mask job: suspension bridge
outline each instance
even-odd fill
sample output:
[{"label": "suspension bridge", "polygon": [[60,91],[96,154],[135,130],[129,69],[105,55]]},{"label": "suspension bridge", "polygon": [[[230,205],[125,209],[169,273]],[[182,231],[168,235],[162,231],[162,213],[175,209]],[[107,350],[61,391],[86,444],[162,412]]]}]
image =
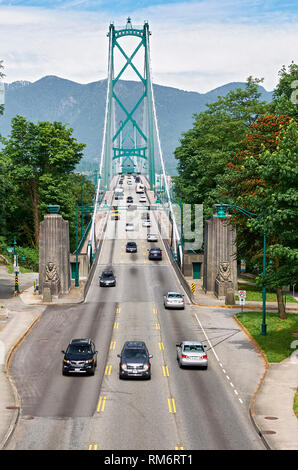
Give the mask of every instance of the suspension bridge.
[{"label": "suspension bridge", "polygon": [[[150,33],[148,21],[142,26],[134,26],[129,17],[125,27],[116,27],[111,22],[108,34],[109,41],[108,50],[108,71],[105,116],[96,193],[91,222],[87,237],[88,241],[88,256],[91,263],[97,249],[98,239],[96,232],[97,218],[99,211],[109,208],[108,204],[103,205],[101,201],[107,201],[108,194],[112,192],[115,185],[115,179],[118,174],[139,174],[148,190],[152,191],[153,197],[150,202],[166,212],[172,227],[171,244],[173,255],[180,265],[183,261],[181,238],[177,224],[171,187],[171,180],[165,169],[155,104],[150,52]],[[121,94],[120,81],[128,70],[133,71],[138,83],[139,96],[133,107],[129,108],[125,99]]]}]

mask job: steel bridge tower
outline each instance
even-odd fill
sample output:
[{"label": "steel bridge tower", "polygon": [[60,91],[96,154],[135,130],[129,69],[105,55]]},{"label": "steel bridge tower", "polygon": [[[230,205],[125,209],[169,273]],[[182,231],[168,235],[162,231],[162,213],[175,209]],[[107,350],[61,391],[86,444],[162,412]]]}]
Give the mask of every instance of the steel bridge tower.
[{"label": "steel bridge tower", "polygon": [[[111,22],[108,34],[109,42],[107,91],[104,126],[98,181],[91,226],[89,234],[88,253],[90,262],[96,250],[96,216],[98,209],[99,194],[111,190],[110,185],[111,178],[119,172],[139,172],[148,178],[151,190],[155,191],[155,161],[159,161],[162,174],[164,207],[172,223],[172,245],[175,258],[183,259],[181,236],[178,229],[168,178],[166,172],[159,133],[152,81],[149,38],[150,34],[148,22],[144,22],[143,27],[133,27],[129,17],[125,27],[118,29]],[[129,67],[133,70],[139,80],[136,84],[139,95],[135,104],[130,99],[133,94],[127,93],[126,102],[122,92],[126,89],[120,79]],[[128,45],[129,39],[134,42],[132,52],[124,52],[123,41]],[[143,51],[142,71],[134,64]],[[117,68],[118,62],[116,54],[120,55],[123,65]],[[117,85],[120,90],[118,94]]]},{"label": "steel bridge tower", "polygon": [[[126,27],[122,29],[116,29],[114,24],[110,24],[108,33],[109,41],[108,72],[106,114],[102,152],[102,179],[103,189],[108,189],[111,177],[119,171],[124,172],[135,172],[141,168],[148,177],[150,186],[154,188],[155,182],[154,147],[154,126],[153,103],[151,73],[150,69],[149,26],[146,21],[142,29],[134,27],[128,17]],[[117,84],[128,67],[132,68],[141,84],[141,93],[138,100],[130,110],[127,106],[117,92]],[[123,41],[119,44],[119,39],[133,37],[138,39],[138,43],[132,53],[128,55],[123,48]],[[116,48],[120,53],[125,63],[115,77],[115,52]],[[140,71],[133,62],[136,55],[140,50],[144,52],[144,70]],[[143,125],[136,119],[136,114],[140,115],[142,110]],[[118,109],[124,118],[117,123]]]}]

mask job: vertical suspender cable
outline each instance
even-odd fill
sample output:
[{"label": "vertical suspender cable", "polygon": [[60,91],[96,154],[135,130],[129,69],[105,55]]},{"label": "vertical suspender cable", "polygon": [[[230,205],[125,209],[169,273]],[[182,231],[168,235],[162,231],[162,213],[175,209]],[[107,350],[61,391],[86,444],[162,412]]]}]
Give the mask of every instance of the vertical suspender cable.
[{"label": "vertical suspender cable", "polygon": [[178,243],[180,237],[174,213],[167,180],[166,175],[162,152],[157,119],[153,88],[151,77],[152,73],[151,72],[151,63],[149,43],[149,30],[150,29],[146,28],[146,42],[148,54],[149,64],[149,84],[150,82],[152,100],[154,121],[156,132],[158,146],[160,157],[163,175],[164,177],[165,187],[169,203],[170,212],[172,216],[173,227],[174,249],[176,255],[177,253],[177,243],[179,248],[181,267],[182,267],[183,260],[182,245]]},{"label": "vertical suspender cable", "polygon": [[109,44],[108,67],[107,92],[106,97],[105,118],[104,125],[102,145],[100,164],[99,171],[99,176],[97,184],[97,188],[93,214],[92,219],[92,223],[90,231],[90,235],[89,242],[91,242],[92,248],[93,253],[96,245],[95,222],[96,214],[100,188],[102,179],[102,170],[104,161],[104,157],[106,148],[106,146],[107,119],[109,106],[109,101],[111,81],[110,76],[112,72],[112,42],[113,44],[112,35],[112,29],[110,25],[110,39]]}]

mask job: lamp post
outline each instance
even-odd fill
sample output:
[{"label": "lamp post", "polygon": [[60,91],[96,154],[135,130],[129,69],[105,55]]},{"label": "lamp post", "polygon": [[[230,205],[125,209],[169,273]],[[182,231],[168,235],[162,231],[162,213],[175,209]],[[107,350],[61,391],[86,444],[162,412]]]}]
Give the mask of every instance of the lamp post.
[{"label": "lamp post", "polygon": [[[229,208],[234,209],[242,213],[249,218],[253,219],[254,218],[259,218],[257,215],[238,206],[231,204],[216,204],[215,207],[216,207],[217,217],[222,218],[226,218],[226,209]],[[266,318],[266,287],[267,286],[263,285],[262,290],[262,316],[261,335],[265,336],[267,331]],[[266,275],[266,234],[264,230],[263,235],[263,279]]]}]

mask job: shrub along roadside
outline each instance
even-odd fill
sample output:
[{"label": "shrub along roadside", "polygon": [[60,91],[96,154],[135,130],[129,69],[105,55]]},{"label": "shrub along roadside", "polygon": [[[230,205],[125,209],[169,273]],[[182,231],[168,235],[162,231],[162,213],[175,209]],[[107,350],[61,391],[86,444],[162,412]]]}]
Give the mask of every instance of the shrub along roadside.
[{"label": "shrub along roadside", "polygon": [[[18,248],[18,263],[22,272],[38,272],[39,268],[39,250],[27,247]],[[13,248],[13,241],[9,245],[4,237],[0,237],[0,253],[11,263],[8,269],[11,274],[13,271],[13,253],[8,253],[6,248]],[[23,252],[26,259],[22,261]]]},{"label": "shrub along roadside", "polygon": [[298,333],[298,315],[289,313],[287,319],[280,319],[278,313],[266,312],[267,333],[266,336],[261,336],[262,312],[244,312],[236,314],[236,317],[240,323],[244,326],[259,345],[265,354],[269,362],[275,362],[277,363],[289,357],[294,351],[292,344],[295,339],[294,333]]},{"label": "shrub along roadside", "polygon": [[[258,287],[255,285],[244,283],[238,283],[238,290],[245,290],[246,292],[246,301],[257,301],[261,302],[262,300],[262,289]],[[267,288],[266,293],[266,301],[271,302],[275,302],[277,301],[276,296],[276,292]],[[284,294],[284,299],[286,303],[290,302],[297,303],[297,302],[292,296]],[[238,295],[235,295],[235,300],[239,300],[239,299]]]}]

